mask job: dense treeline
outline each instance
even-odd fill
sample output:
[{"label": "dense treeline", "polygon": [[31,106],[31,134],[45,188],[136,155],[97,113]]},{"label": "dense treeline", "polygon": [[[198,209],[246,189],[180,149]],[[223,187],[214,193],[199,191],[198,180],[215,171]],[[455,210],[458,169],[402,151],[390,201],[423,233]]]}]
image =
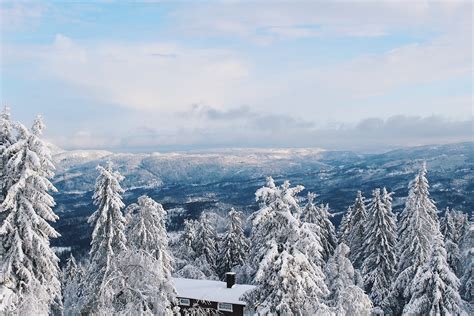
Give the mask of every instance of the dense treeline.
[{"label": "dense treeline", "polygon": [[[49,224],[59,218],[53,213],[54,201],[49,193],[56,191],[50,181],[54,168],[49,150],[41,136],[44,126],[38,117],[30,129],[11,119],[6,108],[0,116],[0,146],[1,224],[0,228],[2,272],[0,282],[2,296],[1,311],[13,314],[94,315],[170,315],[179,313],[172,276],[199,279],[222,279],[226,272],[235,271],[238,281],[258,285],[244,296],[248,308],[261,314],[296,315],[466,315],[472,312],[473,288],[473,224],[464,213],[447,209],[441,219],[430,195],[425,163],[409,185],[409,193],[404,208],[398,218],[392,209],[392,194],[385,188],[375,188],[369,201],[359,191],[345,214],[337,231],[331,221],[330,205],[316,204],[316,194],[310,192],[305,199],[300,194],[305,187],[292,185],[287,181],[279,185],[270,177],[255,195],[260,208],[247,219],[235,209],[229,210],[225,232],[219,233],[216,228],[216,214],[207,211],[197,220],[187,220],[181,233],[169,239],[165,226],[166,212],[160,204],[145,195],[127,207],[122,201],[121,176],[110,163],[97,167],[98,174],[93,198],[96,209],[88,221],[93,228],[90,253],[85,259],[70,257],[61,272],[58,265],[59,260],[50,247],[49,239],[60,236]],[[211,314],[217,312],[196,307],[181,312],[191,315]],[[245,223],[250,227],[249,234],[245,233]]]}]

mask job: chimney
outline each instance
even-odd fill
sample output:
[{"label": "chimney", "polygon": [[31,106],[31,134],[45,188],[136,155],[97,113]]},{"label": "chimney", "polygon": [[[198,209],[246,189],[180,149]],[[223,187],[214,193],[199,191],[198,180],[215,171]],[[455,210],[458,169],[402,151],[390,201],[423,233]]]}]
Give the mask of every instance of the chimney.
[{"label": "chimney", "polygon": [[227,272],[225,275],[226,282],[227,284],[227,288],[232,288],[235,283],[235,277],[236,273],[234,272]]}]

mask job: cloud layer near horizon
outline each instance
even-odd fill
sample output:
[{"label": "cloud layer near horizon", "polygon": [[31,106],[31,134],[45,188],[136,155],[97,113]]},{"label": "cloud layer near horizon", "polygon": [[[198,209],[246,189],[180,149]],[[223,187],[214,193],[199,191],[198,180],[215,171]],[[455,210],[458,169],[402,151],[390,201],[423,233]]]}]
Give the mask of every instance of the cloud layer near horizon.
[{"label": "cloud layer near horizon", "polygon": [[383,151],[388,149],[409,146],[416,146],[437,143],[445,143],[473,141],[474,116],[463,120],[448,120],[439,116],[420,117],[399,115],[386,118],[366,118],[354,124],[344,124],[329,126],[319,126],[313,122],[304,119],[278,115],[256,113],[245,107],[222,111],[207,107],[195,107],[187,113],[175,113],[187,121],[199,121],[202,125],[177,130],[145,127],[129,131],[121,135],[114,133],[99,135],[83,131],[69,137],[52,138],[52,142],[66,149],[105,149],[119,151],[149,152],[154,151],[181,151],[186,150],[243,147],[265,147],[269,148],[286,147],[317,147],[334,150],[351,150],[365,152]]}]

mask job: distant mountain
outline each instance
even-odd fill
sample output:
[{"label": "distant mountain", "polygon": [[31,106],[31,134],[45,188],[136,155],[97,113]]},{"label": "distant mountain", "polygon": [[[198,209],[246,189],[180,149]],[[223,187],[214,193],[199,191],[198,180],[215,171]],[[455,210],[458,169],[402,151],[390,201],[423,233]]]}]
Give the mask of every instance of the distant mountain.
[{"label": "distant mountain", "polygon": [[394,207],[397,212],[401,209],[407,193],[408,182],[413,178],[423,161],[427,162],[432,195],[440,210],[448,206],[468,212],[474,208],[474,143],[466,143],[418,147],[395,150],[381,154],[357,154],[352,152],[328,151],[321,149],[232,149],[207,152],[131,154],[102,151],[67,151],[55,150],[54,158],[57,168],[54,183],[59,190],[55,196],[57,204],[56,211],[62,219],[56,225],[62,237],[54,242],[56,246],[71,246],[84,251],[88,246],[90,229],[84,220],[95,210],[91,200],[92,192],[97,175],[96,166],[110,160],[125,177],[123,185],[127,191],[124,197],[126,204],[133,203],[140,194],[147,194],[163,204],[169,211],[169,229],[179,229],[184,218],[197,216],[205,209],[224,213],[232,206],[249,213],[257,207],[254,196],[255,190],[265,184],[265,177],[271,175],[278,181],[289,179],[292,183],[305,185],[306,189],[317,193],[320,202],[329,203],[334,213],[339,214],[333,218],[337,224],[341,214],[353,201],[357,190],[362,190],[368,198],[372,189],[385,186],[394,193]]}]

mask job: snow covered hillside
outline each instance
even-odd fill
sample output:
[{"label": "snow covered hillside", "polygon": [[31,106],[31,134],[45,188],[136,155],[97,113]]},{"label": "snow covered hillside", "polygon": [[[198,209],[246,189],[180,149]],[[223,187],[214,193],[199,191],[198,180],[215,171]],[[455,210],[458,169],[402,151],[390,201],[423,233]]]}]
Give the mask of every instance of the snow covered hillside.
[{"label": "snow covered hillside", "polygon": [[306,189],[318,193],[317,203],[329,203],[331,212],[340,214],[332,219],[337,224],[341,215],[352,202],[358,189],[369,194],[374,187],[385,186],[394,192],[394,211],[399,212],[407,193],[407,184],[420,167],[422,161],[427,160],[432,195],[440,210],[448,206],[470,213],[474,207],[474,142],[447,145],[430,146],[402,149],[380,154],[363,155],[351,152],[327,151],[320,149],[232,149],[207,152],[148,154],[114,153],[103,151],[58,151],[54,156],[57,170],[53,182],[60,192],[54,195],[57,203],[55,210],[62,218],[56,225],[62,237],[54,241],[57,246],[69,246],[77,244],[87,249],[89,242],[87,235],[82,232],[91,230],[84,220],[96,209],[92,204],[91,196],[97,173],[96,166],[110,160],[125,178],[122,185],[126,190],[124,197],[127,204],[142,194],[147,194],[162,203],[170,212],[169,229],[181,229],[184,218],[197,218],[203,210],[227,211],[231,206],[248,213],[256,209],[255,190],[263,184],[266,176],[271,175],[276,179],[290,179],[292,183],[305,185]]}]

